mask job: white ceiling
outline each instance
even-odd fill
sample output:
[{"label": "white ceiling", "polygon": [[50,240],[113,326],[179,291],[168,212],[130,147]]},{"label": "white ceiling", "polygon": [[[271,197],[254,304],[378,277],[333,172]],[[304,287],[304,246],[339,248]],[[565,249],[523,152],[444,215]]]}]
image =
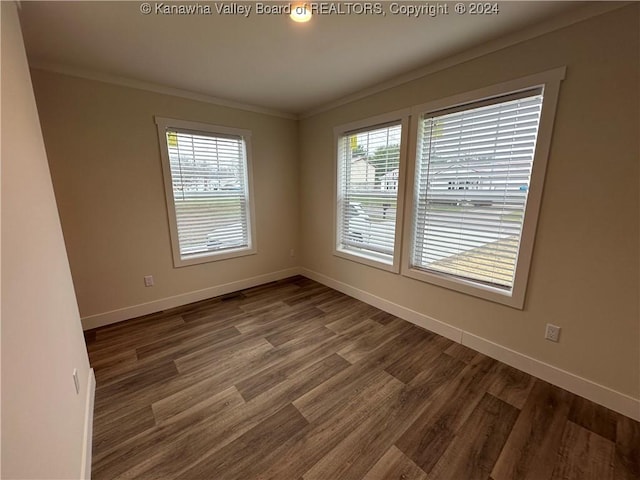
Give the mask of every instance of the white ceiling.
[{"label": "white ceiling", "polygon": [[[216,13],[216,2],[199,2],[212,8],[213,15],[144,15],[140,13],[140,1],[114,2],[27,2],[22,3],[21,17],[27,50],[31,64],[61,66],[137,80],[295,114],[302,113],[428,64],[583,6],[577,2],[500,2],[498,15],[458,15],[453,12],[454,2],[448,3],[450,14],[431,17],[411,18],[390,13],[390,2],[382,2],[385,15],[316,15],[308,24],[295,24],[285,15],[255,15],[255,2],[242,2],[254,6],[249,18],[238,15],[220,15]],[[422,5],[426,2],[401,2],[405,4]]]}]

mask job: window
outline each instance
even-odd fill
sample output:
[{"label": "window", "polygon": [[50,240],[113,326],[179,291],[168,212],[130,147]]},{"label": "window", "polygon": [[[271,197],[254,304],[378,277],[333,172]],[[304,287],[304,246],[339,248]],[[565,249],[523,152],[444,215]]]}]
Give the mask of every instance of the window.
[{"label": "window", "polygon": [[[454,107],[423,110],[416,115],[416,146],[413,185],[413,204],[407,264],[403,271],[406,275],[516,307],[522,308],[546,163],[546,153],[549,147],[550,131],[560,78],[553,85],[545,84],[515,89],[509,93],[489,96],[477,101],[453,103]],[[542,113],[547,106],[546,118]]]},{"label": "window", "polygon": [[381,268],[399,272],[399,265],[396,252],[402,208],[402,176],[404,168],[401,164],[406,122],[399,112],[388,116],[375,118],[364,123],[351,124],[336,129],[337,138],[336,255]]},{"label": "window", "polygon": [[175,266],[189,265],[256,253],[252,224],[253,219],[250,174],[250,131],[156,117],[160,142],[174,261]]}]

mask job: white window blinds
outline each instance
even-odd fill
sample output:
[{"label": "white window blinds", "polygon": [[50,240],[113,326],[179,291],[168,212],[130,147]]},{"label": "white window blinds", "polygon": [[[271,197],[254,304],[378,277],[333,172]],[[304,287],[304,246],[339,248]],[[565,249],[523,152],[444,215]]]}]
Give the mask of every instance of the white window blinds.
[{"label": "white window blinds", "polygon": [[508,291],[512,288],[518,255],[542,105],[542,89],[537,89],[422,116],[419,121],[414,198],[413,234],[410,267],[428,272],[461,278]]},{"label": "white window blinds", "polygon": [[245,140],[242,136],[217,134],[172,128],[166,128],[166,139],[170,168],[172,191],[176,219],[180,258],[184,260],[197,256],[227,252],[233,250],[250,248],[251,242],[249,215],[249,192],[247,178],[247,161]]},{"label": "white window blinds", "polygon": [[337,250],[373,259],[391,265],[393,261],[395,249],[397,205],[400,164],[401,122],[372,127],[368,129],[344,133],[338,139],[338,150]]}]

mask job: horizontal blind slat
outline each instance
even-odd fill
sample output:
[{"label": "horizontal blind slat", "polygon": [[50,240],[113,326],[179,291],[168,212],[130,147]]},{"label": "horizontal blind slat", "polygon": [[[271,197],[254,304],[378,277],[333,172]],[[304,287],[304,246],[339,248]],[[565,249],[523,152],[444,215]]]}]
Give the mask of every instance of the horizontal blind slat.
[{"label": "horizontal blind slat", "polygon": [[249,243],[248,218],[247,204],[248,200],[245,145],[242,136],[212,134],[169,128],[166,134],[180,252],[182,258],[209,252],[248,247]]},{"label": "horizontal blind slat", "polygon": [[337,243],[342,250],[375,258],[386,263],[392,263],[395,247],[395,227],[397,196],[397,184],[400,156],[401,125],[398,121],[392,123],[345,133],[338,139],[338,222]]},{"label": "horizontal blind slat", "polygon": [[512,286],[521,235],[542,103],[542,95],[537,93],[520,99],[506,96],[504,101],[493,101],[486,105],[473,105],[450,112],[423,117],[419,124],[415,185],[415,202],[411,261],[413,268],[470,279],[509,290]]}]

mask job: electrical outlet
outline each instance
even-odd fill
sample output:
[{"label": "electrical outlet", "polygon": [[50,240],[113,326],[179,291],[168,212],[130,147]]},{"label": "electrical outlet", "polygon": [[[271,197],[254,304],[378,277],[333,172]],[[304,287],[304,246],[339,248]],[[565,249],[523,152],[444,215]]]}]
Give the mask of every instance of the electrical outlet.
[{"label": "electrical outlet", "polygon": [[80,386],[79,382],[78,373],[77,369],[74,369],[73,372],[73,377],[76,393],[77,394],[79,394]]},{"label": "electrical outlet", "polygon": [[290,249],[290,257],[293,258],[295,257],[295,251],[294,249]]},{"label": "electrical outlet", "polygon": [[148,276],[144,276],[144,283],[145,287],[150,287],[154,286],[154,279],[152,275],[146,275]]},{"label": "electrical outlet", "polygon": [[554,342],[558,342],[559,340],[560,333],[561,329],[561,327],[550,324],[547,324],[546,327],[545,338],[549,340]]}]

